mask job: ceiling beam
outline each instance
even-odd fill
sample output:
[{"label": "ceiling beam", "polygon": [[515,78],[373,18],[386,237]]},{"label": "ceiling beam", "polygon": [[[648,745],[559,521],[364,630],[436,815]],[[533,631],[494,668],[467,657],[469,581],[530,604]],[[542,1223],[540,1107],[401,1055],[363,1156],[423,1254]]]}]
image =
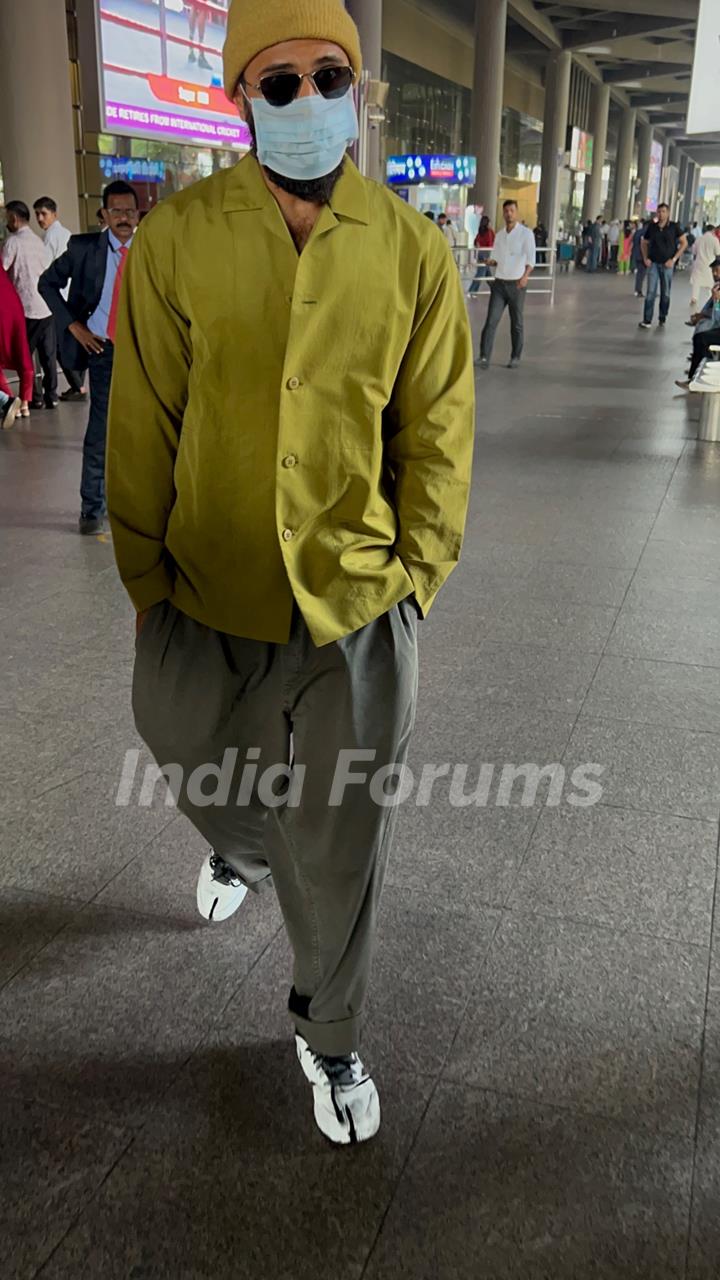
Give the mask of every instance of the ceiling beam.
[{"label": "ceiling beam", "polygon": [[693,54],[693,44],[683,40],[672,40],[661,45],[657,45],[642,37],[625,37],[607,45],[610,52],[606,55],[598,55],[600,61],[611,61],[617,59],[638,63],[646,62],[665,66],[675,63],[682,63],[688,71],[692,68]]},{"label": "ceiling beam", "polygon": [[[547,48],[556,49],[561,47],[561,38],[553,23],[539,10],[535,6],[532,0],[508,0],[508,15],[538,41]],[[679,4],[682,0],[673,0]]]},{"label": "ceiling beam", "polygon": [[[678,22],[675,17],[648,17],[627,15],[611,23],[604,21],[588,23],[583,30],[566,30],[563,37],[563,47],[571,49],[580,48],[588,44],[601,44],[605,45],[634,36],[661,34],[674,30],[681,29],[684,24]],[[556,23],[561,28],[565,25],[560,18]]]},{"label": "ceiling beam", "polygon": [[618,12],[635,15],[642,14],[653,16],[666,16],[676,19],[677,23],[696,20],[698,15],[698,0],[570,0],[570,7],[590,10],[597,21],[601,12],[606,11],[613,13]]},{"label": "ceiling beam", "polygon": [[688,93],[683,91],[664,93],[646,93],[638,91],[629,91],[631,105],[646,110],[653,107],[667,108],[674,103],[687,103]]},{"label": "ceiling beam", "polygon": [[688,65],[683,63],[626,63],[622,66],[603,71],[603,82],[610,84],[627,80],[649,80],[674,76],[688,71]]}]

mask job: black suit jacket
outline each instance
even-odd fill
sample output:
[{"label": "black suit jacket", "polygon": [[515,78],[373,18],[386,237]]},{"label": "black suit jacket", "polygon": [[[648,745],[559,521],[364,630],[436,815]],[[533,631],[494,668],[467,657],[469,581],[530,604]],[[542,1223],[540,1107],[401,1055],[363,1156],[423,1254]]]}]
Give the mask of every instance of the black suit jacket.
[{"label": "black suit jacket", "polygon": [[[107,262],[108,243],[107,234],[103,232],[72,235],[66,249],[41,276],[38,285],[39,292],[51,310],[55,319],[59,342],[61,363],[66,369],[84,370],[88,364],[87,353],[68,331],[68,326],[77,321],[85,323],[96,308],[101,298]],[[68,300],[61,295],[69,281],[70,287]]]}]

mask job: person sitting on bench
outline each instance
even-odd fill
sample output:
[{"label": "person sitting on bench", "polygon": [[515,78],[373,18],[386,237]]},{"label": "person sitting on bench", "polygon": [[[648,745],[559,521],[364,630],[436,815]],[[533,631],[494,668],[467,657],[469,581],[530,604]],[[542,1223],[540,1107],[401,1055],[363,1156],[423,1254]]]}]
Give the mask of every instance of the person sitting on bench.
[{"label": "person sitting on bench", "polygon": [[688,390],[696,372],[702,361],[710,355],[710,348],[716,345],[720,346],[720,256],[712,265],[715,282],[710,298],[701,312],[692,317],[696,325],[693,337],[693,349],[687,379],[676,381],[676,385],[684,390]]}]

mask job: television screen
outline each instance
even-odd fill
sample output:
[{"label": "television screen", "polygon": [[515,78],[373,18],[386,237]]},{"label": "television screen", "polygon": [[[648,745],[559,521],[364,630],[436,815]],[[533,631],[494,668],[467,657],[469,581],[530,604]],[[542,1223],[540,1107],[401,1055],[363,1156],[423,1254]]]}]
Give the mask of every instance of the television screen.
[{"label": "television screen", "polygon": [[250,144],[250,133],[225,95],[222,85],[222,47],[225,36],[228,0],[95,0],[104,127],[108,133],[226,148],[247,148]]}]

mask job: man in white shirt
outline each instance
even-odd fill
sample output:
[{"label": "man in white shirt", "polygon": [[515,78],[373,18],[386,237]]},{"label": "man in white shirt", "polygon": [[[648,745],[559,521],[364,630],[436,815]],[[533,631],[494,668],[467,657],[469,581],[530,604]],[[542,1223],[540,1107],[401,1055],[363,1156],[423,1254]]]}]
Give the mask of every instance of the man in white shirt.
[{"label": "man in white shirt", "polygon": [[[66,251],[71,234],[69,230],[63,226],[59,219],[55,200],[48,196],[43,196],[36,200],[33,205],[37,222],[43,234],[44,244],[49,251],[51,264]],[[58,349],[58,359],[69,388],[61,394],[60,400],[85,402],[86,394],[83,377],[80,372],[64,367]],[[63,292],[63,298],[68,299],[69,285]]]},{"label": "man in white shirt", "polygon": [[483,370],[488,369],[497,327],[506,305],[510,313],[512,349],[508,368],[516,368],[519,364],[523,348],[524,330],[523,316],[526,285],[536,262],[536,246],[533,232],[518,221],[518,207],[516,201],[509,199],[503,203],[503,216],[505,227],[497,232],[493,248],[493,257],[488,260],[488,265],[495,268],[495,275],[490,284],[491,294],[486,322],[481,336],[480,355],[475,364]]},{"label": "man in white shirt", "polygon": [[691,291],[690,310],[694,312],[702,308],[709,299],[714,284],[712,267],[717,256],[718,250],[718,240],[712,224],[708,224],[704,232],[693,243],[693,254],[694,262],[690,278]]},{"label": "man in white shirt", "polygon": [[437,224],[450,245],[451,249],[457,248],[458,243],[458,236],[450,218],[444,213],[440,213]]},{"label": "man in white shirt", "polygon": [[618,257],[620,234],[620,224],[618,220],[613,219],[609,225],[608,234],[609,257],[608,264],[608,269],[612,271],[617,271],[618,267]]},{"label": "man in white shirt", "polygon": [[9,235],[2,248],[2,263],[20,298],[26,321],[27,336],[31,355],[37,350],[43,375],[43,399],[34,398],[32,407],[54,409],[57,404],[56,332],[52,313],[38,291],[38,281],[50,262],[49,253],[42,241],[30,228],[30,211],[23,201],[10,201],[5,207]]}]

